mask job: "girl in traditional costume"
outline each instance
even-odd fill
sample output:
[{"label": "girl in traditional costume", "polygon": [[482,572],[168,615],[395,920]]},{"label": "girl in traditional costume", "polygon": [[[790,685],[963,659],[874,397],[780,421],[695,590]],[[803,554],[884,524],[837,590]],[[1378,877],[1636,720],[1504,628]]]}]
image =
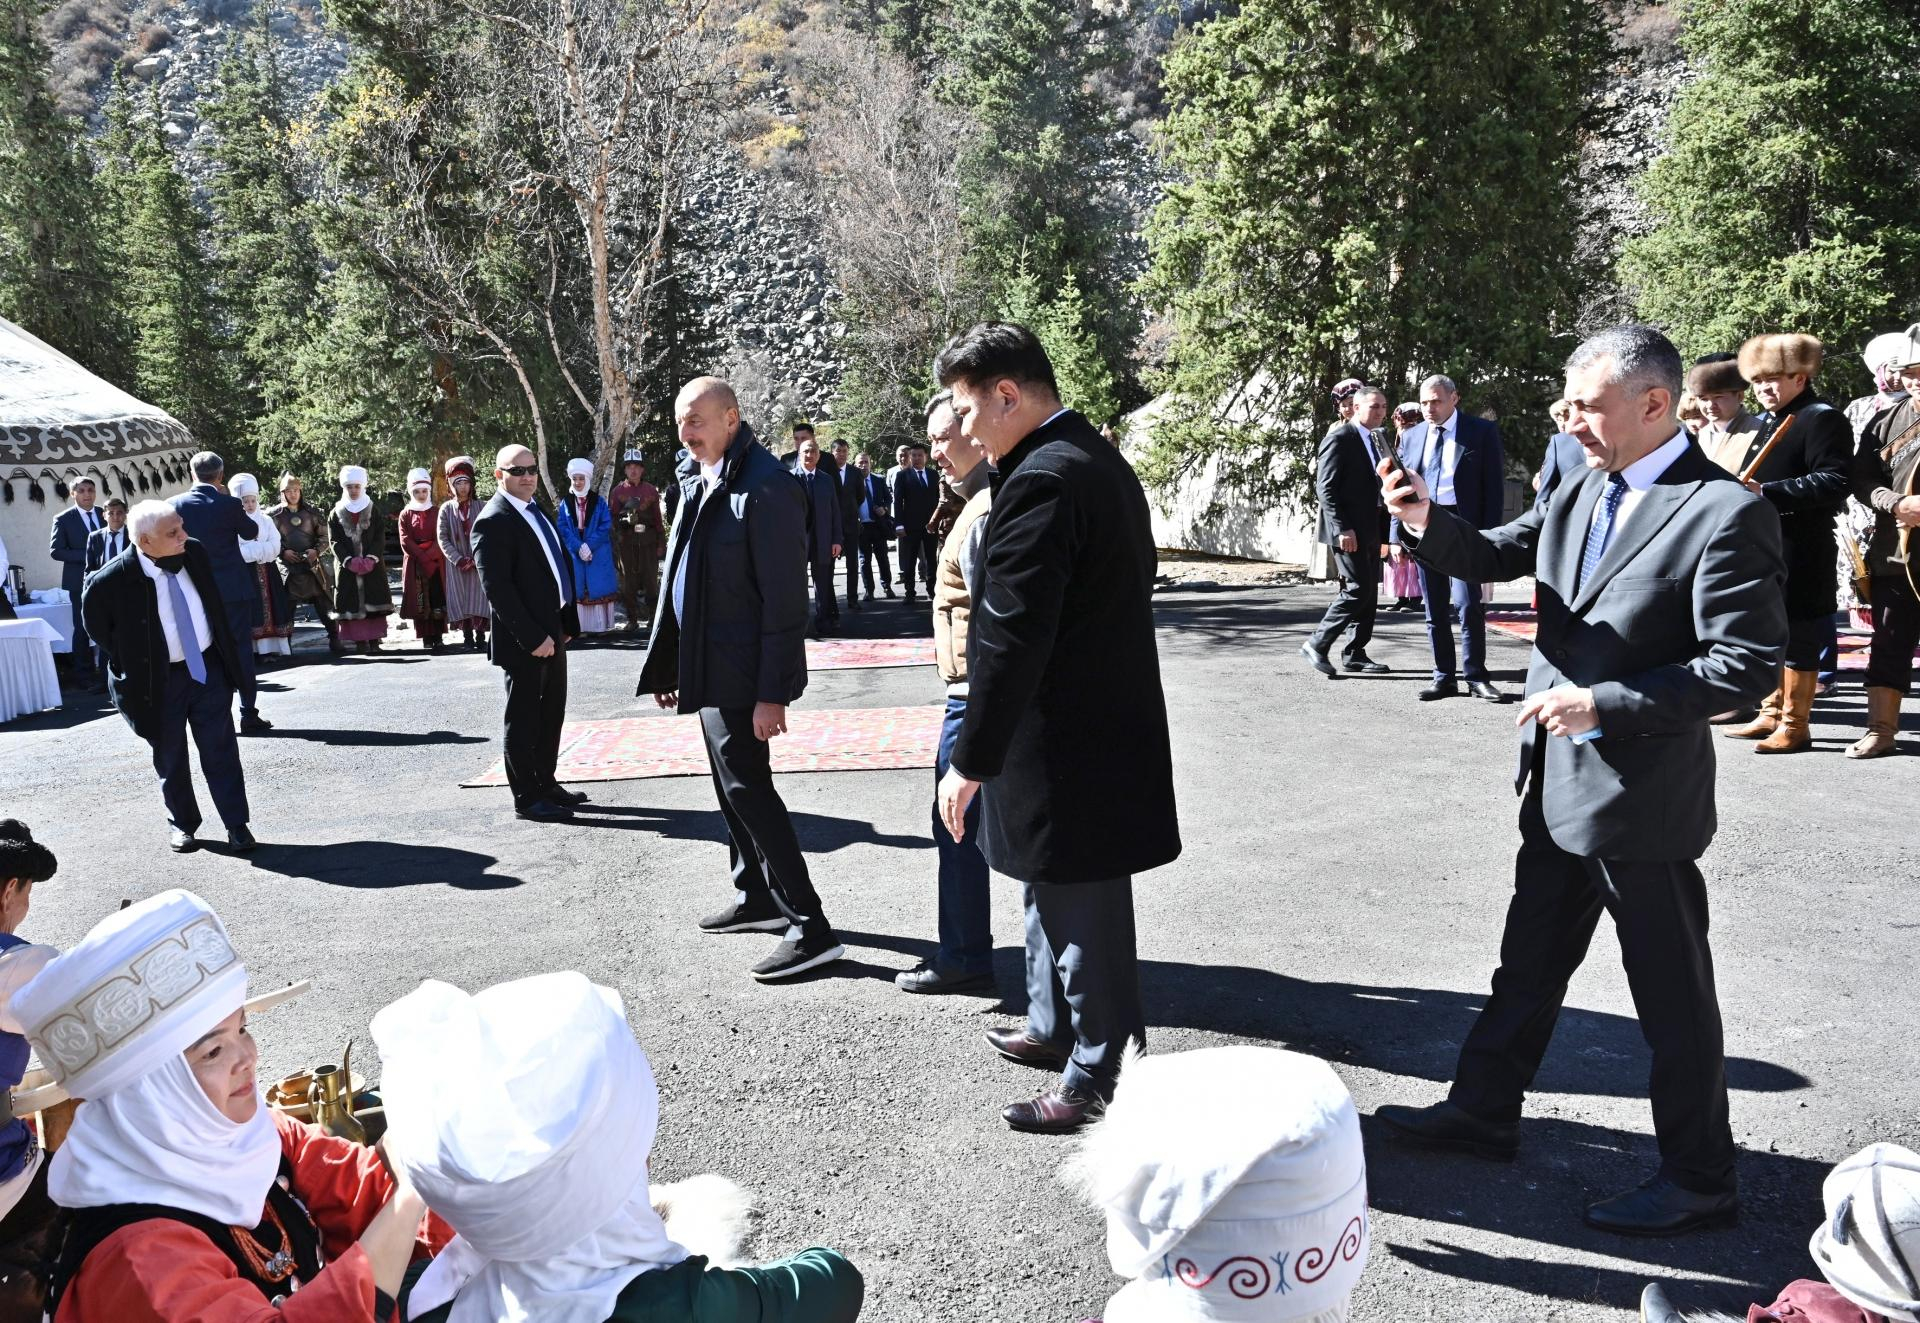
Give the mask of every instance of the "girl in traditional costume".
[{"label": "girl in traditional costume", "polygon": [[336,604],[341,639],[363,653],[377,651],[388,630],[387,616],[394,610],[385,563],[385,526],[366,491],[367,473],[363,467],[348,465],[340,471],[341,500],[334,507],[328,521],[336,565]]},{"label": "girl in traditional costume", "polygon": [[[0,820],[0,1091],[10,1091],[22,1084],[31,1051],[22,1026],[12,1019],[6,1004],[13,993],[30,981],[56,953],[52,947],[32,944],[16,934],[28,914],[33,887],[56,874],[57,862],[51,851],[33,839],[29,828],[15,819]],[[0,1128],[0,1245],[14,1242],[21,1230],[10,1216],[17,1207],[26,1215],[23,1200],[44,1208],[44,1197],[28,1200],[30,1187],[45,1186],[39,1175],[44,1157],[34,1133],[21,1118],[10,1117]]]},{"label": "girl in traditional costume", "polygon": [[259,483],[252,474],[235,474],[228,482],[228,493],[239,498],[258,529],[256,539],[239,543],[243,559],[252,566],[262,602],[262,623],[252,631],[252,647],[261,656],[291,656],[292,604],[278,568],[282,547],[277,522],[260,508]]},{"label": "girl in traditional costume", "polygon": [[572,566],[575,594],[582,634],[600,634],[613,631],[615,620],[614,605],[618,597],[617,567],[612,542],[612,520],[610,511],[598,493],[589,490],[594,467],[590,461],[580,457],[569,462],[567,469],[571,489],[561,502],[557,523],[560,539]]},{"label": "girl in traditional costume", "polygon": [[255,1075],[257,1055],[243,1017],[247,975],[219,919],[199,896],[173,889],[113,914],[15,994],[12,1007],[43,1062],[80,1103],[71,1130],[49,1163],[48,1191],[73,1216],[53,1279],[55,1323],[386,1323],[410,1261],[446,1240],[445,1227],[423,1219],[421,1198],[369,1149],[267,1109]]},{"label": "girl in traditional costume", "polygon": [[328,521],[317,509],[303,502],[303,482],[291,473],[282,475],[279,485],[280,503],[269,511],[281,543],[280,561],[285,574],[285,587],[292,604],[307,603],[328,633],[330,651],[336,656],[346,651],[332,614],[334,589],[324,553],[329,545]]},{"label": "girl in traditional costume", "polygon": [[417,467],[408,473],[410,501],[399,513],[398,524],[403,556],[402,600],[404,616],[411,622],[415,633],[431,653],[440,653],[447,622],[445,583],[445,559],[438,540],[438,513],[431,500],[432,482],[429,470]]},{"label": "girl in traditional costume", "polygon": [[476,464],[471,457],[457,456],[447,462],[445,471],[453,496],[440,507],[438,522],[438,541],[445,560],[446,626],[459,629],[469,649],[485,651],[490,611],[473,552],[473,526],[484,505],[476,498]]}]

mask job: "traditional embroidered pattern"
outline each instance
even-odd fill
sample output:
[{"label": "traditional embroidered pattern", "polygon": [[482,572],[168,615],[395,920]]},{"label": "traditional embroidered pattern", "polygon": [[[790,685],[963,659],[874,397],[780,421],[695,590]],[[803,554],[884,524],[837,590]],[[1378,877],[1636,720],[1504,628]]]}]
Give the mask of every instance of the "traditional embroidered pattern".
[{"label": "traditional embroidered pattern", "polygon": [[215,918],[209,914],[143,952],[57,1013],[31,1038],[38,1052],[65,1077],[79,1072],[153,1018],[157,1012],[170,1007],[239,960]]},{"label": "traditional embroidered pattern", "polygon": [[[1225,1259],[1210,1272],[1202,1272],[1198,1264],[1189,1258],[1161,1259],[1162,1275],[1198,1292],[1220,1283],[1236,1298],[1253,1300],[1269,1293],[1285,1295],[1294,1289],[1294,1284],[1305,1286],[1321,1281],[1336,1263],[1353,1261],[1364,1246],[1367,1230],[1365,1215],[1355,1215],[1329,1247],[1313,1245],[1295,1255],[1291,1250],[1272,1255],[1269,1262],[1250,1255],[1238,1255]],[[1293,1282],[1289,1281],[1288,1265],[1291,1258]]]}]

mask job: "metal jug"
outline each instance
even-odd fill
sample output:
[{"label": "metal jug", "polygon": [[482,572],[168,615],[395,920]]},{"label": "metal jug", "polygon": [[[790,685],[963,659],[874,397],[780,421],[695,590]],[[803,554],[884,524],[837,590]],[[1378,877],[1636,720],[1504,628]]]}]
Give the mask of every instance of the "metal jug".
[{"label": "metal jug", "polygon": [[[349,1067],[344,1065],[323,1065],[315,1069],[308,1096],[313,1123],[332,1134],[356,1143],[366,1144],[366,1132],[354,1114]],[[351,1043],[349,1043],[343,1062],[350,1062]]]}]

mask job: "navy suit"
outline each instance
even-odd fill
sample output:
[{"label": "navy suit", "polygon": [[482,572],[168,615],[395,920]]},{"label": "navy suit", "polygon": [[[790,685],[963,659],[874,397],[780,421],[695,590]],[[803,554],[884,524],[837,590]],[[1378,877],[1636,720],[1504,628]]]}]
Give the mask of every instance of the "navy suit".
[{"label": "navy suit", "polygon": [[70,598],[73,629],[73,661],[77,670],[84,671],[89,666],[92,653],[89,634],[82,617],[81,602],[87,571],[86,559],[88,539],[93,529],[106,527],[105,511],[97,507],[85,514],[75,505],[63,511],[52,522],[49,547],[50,555],[63,566],[61,585]]},{"label": "navy suit", "polygon": [[791,470],[806,496],[808,515],[808,562],[814,585],[815,605],[814,618],[817,626],[836,622],[839,614],[834,587],[835,556],[833,547],[846,545],[842,513],[843,499],[839,482],[830,461],[824,458],[811,474],[796,460]]},{"label": "navy suit", "polygon": [[[1460,667],[1467,682],[1486,681],[1484,605],[1479,582],[1451,579],[1423,562],[1421,566],[1424,613],[1434,662],[1433,675],[1436,682],[1455,678],[1456,654],[1453,631],[1457,624],[1460,635]],[[1446,425],[1457,445],[1452,512],[1478,531],[1496,527],[1503,521],[1505,488],[1503,447],[1496,424],[1456,410]],[[1402,442],[1401,459],[1405,466],[1425,478],[1430,491],[1437,489],[1442,474],[1443,446],[1434,446],[1431,458],[1427,454],[1430,423],[1423,422],[1408,430]],[[1393,541],[1402,540],[1396,522]]]},{"label": "navy suit", "polygon": [[927,527],[939,503],[938,474],[924,468],[916,470],[910,465],[893,474],[890,493],[895,522],[899,532],[900,571],[905,594],[910,600],[914,595],[915,572],[917,567],[931,597],[935,580],[934,539]]},{"label": "navy suit", "polygon": [[1577,439],[1568,433],[1557,433],[1549,440],[1547,452],[1540,474],[1540,484],[1533,503],[1533,509],[1543,512],[1556,489],[1563,484],[1572,484],[1586,469],[1586,451]]},{"label": "navy suit", "polygon": [[238,670],[234,678],[243,716],[257,715],[257,692],[252,630],[265,620],[258,582],[239,549],[239,541],[257,539],[259,529],[241,501],[204,481],[169,501],[181,518],[188,536],[201,544],[210,560],[221,606],[239,647]]},{"label": "navy suit", "polygon": [[874,562],[878,562],[881,582],[890,597],[892,590],[892,571],[890,543],[894,533],[891,511],[891,494],[885,478],[880,474],[868,473],[857,479],[862,483],[868,518],[859,524],[861,573],[866,594],[870,599],[874,594]]}]

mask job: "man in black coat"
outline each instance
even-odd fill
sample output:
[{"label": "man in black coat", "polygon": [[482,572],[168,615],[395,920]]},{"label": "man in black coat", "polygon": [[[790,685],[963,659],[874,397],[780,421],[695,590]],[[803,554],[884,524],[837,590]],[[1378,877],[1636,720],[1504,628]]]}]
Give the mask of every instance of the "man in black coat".
[{"label": "man in black coat", "polygon": [[1316,473],[1320,542],[1332,548],[1340,576],[1340,592],[1301,651],[1311,666],[1331,679],[1339,674],[1328,654],[1343,631],[1353,631],[1343,656],[1346,670],[1364,674],[1386,673],[1390,668],[1371,659],[1366,651],[1374,632],[1380,585],[1380,547],[1388,537],[1388,520],[1375,471],[1385,439],[1378,436],[1389,409],[1386,393],[1374,387],[1361,387],[1350,395],[1351,416],[1332,427],[1320,444]]},{"label": "man in black coat", "polygon": [[73,627],[71,660],[75,675],[85,677],[92,669],[92,650],[80,607],[86,575],[86,549],[88,540],[94,532],[105,526],[104,516],[95,506],[97,489],[93,478],[81,476],[71,484],[73,504],[54,518],[50,526],[49,555],[62,565],[61,586],[68,595]]},{"label": "man in black coat", "polygon": [[817,633],[830,632],[838,628],[839,612],[834,583],[835,567],[846,541],[841,517],[843,504],[839,482],[830,461],[824,462],[818,440],[807,434],[790,469],[803,491],[807,516],[807,561],[813,581],[815,600],[814,628]]},{"label": "man in black coat", "polygon": [[1583,961],[1602,910],[1612,915],[1641,1029],[1652,1051],[1651,1104],[1662,1165],[1652,1181],[1587,1208],[1588,1224],[1625,1234],[1666,1235],[1732,1220],[1737,1210],[1734,1158],[1704,880],[1697,864],[1715,831],[1714,760],[1708,718],[1758,695],[1771,680],[1787,631],[1779,521],[1772,508],[1713,464],[1675,420],[1683,369],[1677,349],[1655,329],[1628,325],[1601,333],[1578,348],[1567,364],[1568,429],[1589,453],[1587,471],[1564,480],[1547,507],[1486,533],[1429,500],[1424,479],[1385,492],[1415,557],[1441,574],[1476,582],[1538,577],[1538,629],[1519,720],[1524,729],[1517,769],[1521,842],[1492,991],[1464,1042],[1449,1099],[1429,1107],[1382,1106],[1378,1119],[1410,1139],[1509,1159],[1517,1152],[1521,1106],[1547,1048],[1570,979]]},{"label": "man in black coat", "polygon": [[928,525],[938,505],[940,493],[937,477],[927,469],[928,450],[922,445],[908,447],[908,461],[892,475],[890,482],[890,500],[899,541],[900,572],[905,599],[910,602],[915,600],[915,575],[917,569],[931,596],[934,583],[933,549],[935,540]]},{"label": "man in black coat", "polygon": [[181,517],[165,501],[151,500],[137,504],[128,521],[134,543],[86,580],[80,605],[89,633],[101,649],[113,703],[137,735],[149,744],[171,825],[170,847],[177,852],[193,851],[202,819],[193,788],[188,749],[189,729],[211,795],[234,850],[244,852],[254,847],[243,773],[231,715],[231,677],[239,671],[239,655],[248,645],[236,640],[223,610],[209,554],[188,537]]},{"label": "man in black coat", "polygon": [[682,504],[669,541],[664,582],[637,688],[663,707],[698,715],[729,837],[734,903],[699,921],[705,932],[781,931],[782,945],[750,971],[762,981],[791,977],[842,958],[844,954],[813,885],[788,812],[773,782],[769,742],[786,731],[786,708],[806,690],[806,499],[799,484],[741,421],[736,395],[726,381],[709,377],[689,382],[676,399],[676,421],[688,456],[677,472]]},{"label": "man in black coat", "polygon": [[497,453],[495,474],[498,489],[473,524],[474,557],[490,609],[489,656],[505,675],[504,760],[517,816],[534,821],[565,820],[588,796],[564,789],[557,781],[557,759],[567,700],[567,645],[580,631],[568,560],[551,521],[532,500],[540,477],[534,452],[523,446],[508,446]]},{"label": "man in black coat", "polygon": [[860,570],[866,595],[871,601],[875,594],[874,564],[878,563],[881,588],[887,598],[894,598],[890,544],[894,534],[889,487],[883,479],[872,472],[870,456],[863,451],[856,461],[856,480],[859,485],[860,501],[856,511],[856,526],[859,530],[860,546]]},{"label": "man in black coat", "polygon": [[1180,852],[1166,712],[1150,600],[1157,564],[1147,501],[1132,468],[1083,416],[1061,407],[1051,363],[1031,330],[990,322],[955,337],[936,359],[936,376],[950,390],[963,436],[980,444],[995,465],[991,511],[971,583],[967,712],[938,793],[941,817],[955,840],[963,839],[966,808],[981,795],[980,844],[991,868],[1025,884],[1029,1010],[1025,1027],[988,1032],[989,1044],[1012,1060],[1065,1069],[1059,1086],[1003,1111],[1015,1129],[1052,1132],[1076,1129],[1110,1100],[1127,1043],[1145,1041],[1138,977],[1131,876],[1174,860]]},{"label": "man in black coat", "polygon": [[830,459],[840,498],[840,521],[843,541],[841,555],[845,562],[847,578],[847,605],[851,611],[860,611],[860,575],[862,530],[860,512],[864,503],[863,474],[853,466],[849,443],[843,439],[833,442]]},{"label": "man in black coat", "polygon": [[240,734],[261,734],[273,728],[258,712],[252,631],[264,618],[258,579],[241,552],[239,542],[256,540],[259,528],[240,500],[230,495],[221,487],[225,465],[220,455],[201,451],[189,461],[196,482],[187,492],[173,498],[171,504],[184,521],[188,536],[202,545],[210,559],[229,627],[236,639],[243,641],[239,669],[232,678],[240,699]]}]

